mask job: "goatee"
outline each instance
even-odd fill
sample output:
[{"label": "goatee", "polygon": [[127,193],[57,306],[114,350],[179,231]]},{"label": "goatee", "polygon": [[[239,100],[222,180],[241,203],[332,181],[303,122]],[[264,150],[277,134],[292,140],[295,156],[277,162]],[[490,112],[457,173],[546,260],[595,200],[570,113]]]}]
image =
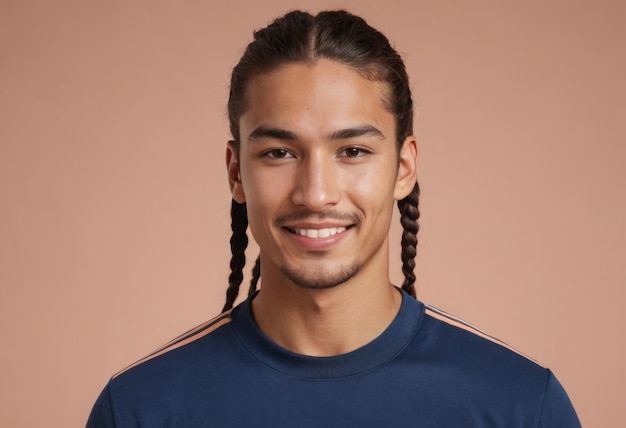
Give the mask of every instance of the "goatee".
[{"label": "goatee", "polygon": [[280,269],[283,274],[295,284],[303,288],[310,289],[327,289],[335,287],[347,281],[356,275],[360,268],[360,263],[356,260],[353,264],[341,267],[337,272],[331,272],[323,270],[315,274],[306,273],[298,269],[291,269],[285,266],[281,266]]}]

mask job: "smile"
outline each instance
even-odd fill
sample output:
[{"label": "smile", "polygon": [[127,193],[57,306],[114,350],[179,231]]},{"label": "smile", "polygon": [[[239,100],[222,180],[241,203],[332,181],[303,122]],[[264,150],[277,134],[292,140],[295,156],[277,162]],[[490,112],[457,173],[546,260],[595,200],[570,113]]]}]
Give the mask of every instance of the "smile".
[{"label": "smile", "polygon": [[336,234],[344,232],[346,229],[346,227],[330,227],[332,228],[312,229],[297,228],[293,229],[296,234],[310,238],[325,238],[336,235]]}]

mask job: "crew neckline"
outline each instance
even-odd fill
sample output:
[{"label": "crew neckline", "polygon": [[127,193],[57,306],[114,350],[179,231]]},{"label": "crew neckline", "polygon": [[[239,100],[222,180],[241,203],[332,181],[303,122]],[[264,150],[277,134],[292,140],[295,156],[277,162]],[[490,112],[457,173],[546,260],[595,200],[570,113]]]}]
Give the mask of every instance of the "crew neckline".
[{"label": "crew neckline", "polygon": [[232,310],[232,326],[237,337],[246,350],[262,363],[276,370],[295,377],[314,379],[331,379],[354,375],[374,369],[387,363],[397,356],[408,344],[416,334],[424,315],[424,305],[399,289],[402,299],[399,311],[387,329],[371,342],[353,351],[335,356],[321,357],[303,355],[291,351],[275,343],[258,327],[252,315],[251,302],[255,294]]}]

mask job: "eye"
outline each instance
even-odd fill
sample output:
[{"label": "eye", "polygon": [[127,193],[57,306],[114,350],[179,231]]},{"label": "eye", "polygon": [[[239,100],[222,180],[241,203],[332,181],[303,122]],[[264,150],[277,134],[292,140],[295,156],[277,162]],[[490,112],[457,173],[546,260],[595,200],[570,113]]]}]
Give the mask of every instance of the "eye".
[{"label": "eye", "polygon": [[274,159],[282,159],[295,157],[290,152],[284,149],[273,149],[266,152],[265,152],[264,156]]},{"label": "eye", "polygon": [[366,150],[361,148],[355,147],[348,147],[343,149],[340,153],[340,156],[351,158],[361,157],[362,156],[369,153],[370,152]]}]

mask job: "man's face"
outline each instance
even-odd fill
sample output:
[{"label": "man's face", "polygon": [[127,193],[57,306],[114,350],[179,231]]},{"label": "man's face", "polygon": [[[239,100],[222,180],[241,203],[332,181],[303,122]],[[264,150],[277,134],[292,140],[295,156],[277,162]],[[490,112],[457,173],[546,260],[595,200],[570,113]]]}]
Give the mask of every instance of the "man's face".
[{"label": "man's face", "polygon": [[399,153],[395,135],[395,120],[384,104],[385,84],[365,79],[349,67],[334,61],[320,60],[312,64],[296,63],[283,66],[271,72],[255,76],[248,84],[246,92],[246,110],[240,119],[240,146],[237,154],[231,144],[226,153],[233,199],[247,204],[250,229],[261,250],[263,282],[288,279],[295,284],[308,288],[328,288],[345,282],[359,274],[382,276],[388,282],[388,236],[394,201],[409,194],[415,182],[416,143],[413,137],[408,137]]}]

